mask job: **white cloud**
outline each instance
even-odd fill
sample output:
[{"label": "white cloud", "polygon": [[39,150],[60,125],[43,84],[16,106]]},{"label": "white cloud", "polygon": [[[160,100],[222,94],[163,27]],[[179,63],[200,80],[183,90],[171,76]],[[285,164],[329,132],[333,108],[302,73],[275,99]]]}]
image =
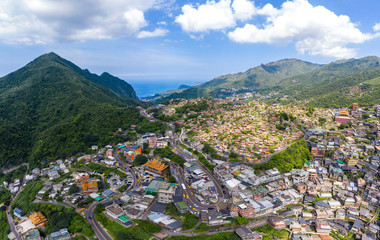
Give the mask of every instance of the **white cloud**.
[{"label": "white cloud", "polygon": [[282,3],[282,8],[278,9],[269,4],[258,10],[257,13],[266,17],[266,24],[261,28],[252,23],[247,23],[244,27],[240,27],[228,33],[229,38],[235,42],[246,43],[265,43],[286,44],[295,41],[295,45],[298,52],[303,54],[308,53],[312,55],[321,55],[329,57],[342,58],[347,58],[355,56],[356,50],[345,46],[349,44],[358,44],[369,40],[375,37],[375,35],[363,33],[351,22],[349,17],[344,15],[338,15],[322,6],[313,6],[306,0],[295,0]]},{"label": "white cloud", "polygon": [[380,23],[376,23],[373,27],[373,30],[377,32],[378,31],[380,31]]},{"label": "white cloud", "polygon": [[181,25],[182,29],[187,32],[205,32],[209,30],[220,30],[235,26],[235,19],[231,7],[231,0],[221,0],[218,2],[212,1],[208,1],[204,4],[195,7],[189,4],[183,6],[181,15],[177,16],[175,22]]},{"label": "white cloud", "polygon": [[59,41],[83,41],[91,39],[117,38],[135,35],[140,29],[148,24],[143,13],[150,9],[165,6],[165,2],[173,2],[170,0],[94,0],[0,0],[0,40],[7,43],[20,43],[32,44],[49,43]]},{"label": "white cloud", "polygon": [[254,14],[255,14],[256,10],[255,6],[254,6],[253,2],[246,0],[234,0],[233,4],[232,2],[232,7],[234,11],[235,17],[236,19],[241,20],[247,20],[251,19]]},{"label": "white cloud", "polygon": [[169,31],[167,29],[157,28],[155,30],[151,32],[149,31],[142,31],[138,33],[137,38],[144,38],[157,37],[161,37],[166,35]]}]

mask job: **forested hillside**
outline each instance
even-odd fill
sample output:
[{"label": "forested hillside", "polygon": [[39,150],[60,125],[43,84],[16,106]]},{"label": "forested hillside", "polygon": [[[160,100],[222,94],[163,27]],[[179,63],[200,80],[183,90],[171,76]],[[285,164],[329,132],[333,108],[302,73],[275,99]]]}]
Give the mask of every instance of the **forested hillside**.
[{"label": "forested hillside", "polygon": [[[147,127],[151,130],[159,130],[162,126],[154,126],[146,119],[142,117],[134,106],[145,103],[123,97],[112,90],[85,77],[86,73],[80,72],[80,68],[51,52],[36,59],[24,67],[0,79],[0,163],[2,167],[28,161],[36,162],[45,158],[53,158],[69,156],[77,152],[84,151],[94,144],[106,144],[117,138],[123,139],[132,137],[128,133],[124,135],[114,135],[113,132],[119,128],[129,131],[132,124]],[[138,130],[143,131],[141,126]]]}]

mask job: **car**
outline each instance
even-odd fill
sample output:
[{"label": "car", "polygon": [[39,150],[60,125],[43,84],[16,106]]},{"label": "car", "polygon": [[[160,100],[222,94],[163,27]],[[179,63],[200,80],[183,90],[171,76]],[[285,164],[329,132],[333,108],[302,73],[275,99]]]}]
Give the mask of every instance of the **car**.
[{"label": "car", "polygon": [[90,216],[87,218],[90,220],[92,220],[92,217]]}]

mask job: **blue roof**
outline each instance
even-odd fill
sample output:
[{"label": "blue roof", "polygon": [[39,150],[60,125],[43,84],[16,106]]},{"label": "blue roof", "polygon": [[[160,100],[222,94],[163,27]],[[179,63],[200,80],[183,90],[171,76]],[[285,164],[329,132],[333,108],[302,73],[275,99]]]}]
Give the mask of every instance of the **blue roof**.
[{"label": "blue roof", "polygon": [[156,213],[149,215],[148,218],[153,221],[156,219],[161,218],[159,217],[164,217],[165,215],[161,213]]},{"label": "blue roof", "polygon": [[20,214],[21,214],[25,212],[21,209],[16,207],[14,210],[15,213]]},{"label": "blue roof", "polygon": [[101,194],[104,196],[108,197],[114,194],[114,192],[112,190],[108,189],[106,190]]}]

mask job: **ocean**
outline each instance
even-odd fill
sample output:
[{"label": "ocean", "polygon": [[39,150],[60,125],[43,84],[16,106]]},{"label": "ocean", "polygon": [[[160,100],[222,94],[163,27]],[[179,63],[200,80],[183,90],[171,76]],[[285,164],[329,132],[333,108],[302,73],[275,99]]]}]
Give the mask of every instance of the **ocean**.
[{"label": "ocean", "polygon": [[191,85],[191,86],[195,85],[194,81],[183,81],[179,82],[169,81],[158,81],[160,80],[154,81],[143,81],[139,80],[138,82],[132,81],[126,81],[130,84],[131,84],[135,91],[138,97],[144,97],[152,95],[159,93],[164,92],[170,89],[175,89],[179,88],[180,85]]}]

